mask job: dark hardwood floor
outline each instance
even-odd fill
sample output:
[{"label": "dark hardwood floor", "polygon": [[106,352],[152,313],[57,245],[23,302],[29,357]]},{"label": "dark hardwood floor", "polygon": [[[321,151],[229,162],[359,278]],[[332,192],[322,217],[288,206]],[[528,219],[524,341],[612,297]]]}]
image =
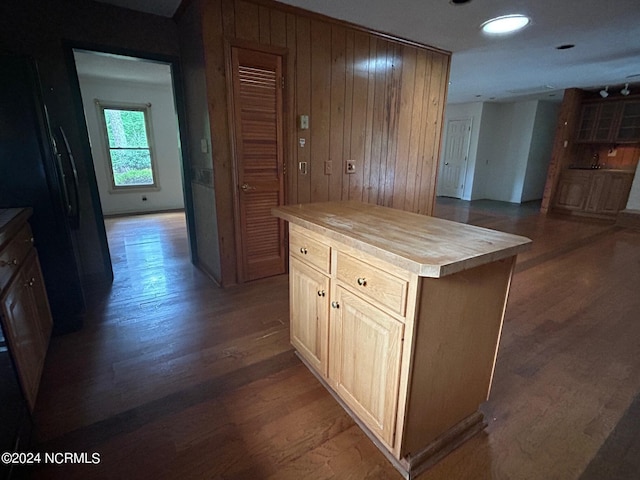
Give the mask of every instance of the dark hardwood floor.
[{"label": "dark hardwood floor", "polygon": [[[173,213],[112,219],[107,221],[115,280],[109,292],[91,292],[85,326],[81,331],[51,340],[36,409],[36,448],[43,452],[95,452],[101,456],[98,464],[42,465],[31,473],[34,479],[393,479],[402,478],[294,355],[288,339],[288,279],[285,275],[222,290],[189,263],[183,214]],[[609,448],[616,435],[610,436],[622,418],[628,431],[640,433],[640,422],[634,415],[624,415],[640,391],[640,233],[601,223],[539,215],[537,203],[520,206],[484,201],[470,202],[439,198],[437,216],[528,236],[534,240],[532,249],[519,257],[510,295],[490,400],[483,407],[489,427],[420,476],[421,480],[450,479],[579,479],[595,458],[605,467],[618,461]]]}]

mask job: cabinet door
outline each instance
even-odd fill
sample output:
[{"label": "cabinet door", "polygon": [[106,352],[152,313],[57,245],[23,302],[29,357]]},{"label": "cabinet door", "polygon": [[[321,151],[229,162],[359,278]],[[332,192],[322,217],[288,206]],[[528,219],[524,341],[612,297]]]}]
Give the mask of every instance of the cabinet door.
[{"label": "cabinet door", "polygon": [[632,176],[625,174],[614,174],[607,174],[607,181],[598,205],[598,212],[608,214],[616,214],[621,210],[623,210],[626,206],[632,182]]},{"label": "cabinet door", "polygon": [[338,394],[375,435],[389,447],[393,449],[394,440],[404,325],[387,314],[341,287],[337,286],[331,303],[329,359],[330,363],[330,382]]},{"label": "cabinet door", "polygon": [[305,359],[312,366],[326,378],[327,375],[328,321],[329,284],[329,278],[321,273],[291,257],[290,264],[290,335],[291,343]]},{"label": "cabinet door", "polygon": [[622,109],[621,118],[617,133],[616,140],[619,143],[640,142],[640,101],[629,101],[624,103]]},{"label": "cabinet door", "polygon": [[[43,321],[39,317],[42,305],[36,297],[42,285],[37,266],[35,254],[29,259],[21,271],[14,279],[0,299],[3,325],[12,355],[14,359],[25,396],[31,409],[34,407],[47,348],[51,317]],[[48,330],[43,331],[43,324],[48,326]]]},{"label": "cabinet door", "polygon": [[596,123],[592,138],[592,141],[597,142],[603,142],[612,141],[615,136],[614,134],[614,130],[617,126],[617,122],[619,119],[619,112],[620,102],[614,103],[604,103],[599,105],[599,108]]},{"label": "cabinet door", "polygon": [[599,173],[594,173],[585,204],[584,210],[590,212],[599,212],[602,200],[607,193],[605,192],[609,179],[607,174]]},{"label": "cabinet door", "polygon": [[578,125],[578,130],[576,136],[576,140],[579,142],[590,142],[596,124],[598,109],[598,104],[590,103],[592,104],[586,104],[582,106],[580,121]]},{"label": "cabinet door", "polygon": [[571,172],[561,176],[558,184],[555,202],[555,206],[561,208],[569,210],[582,210],[589,192],[590,182],[590,177],[588,173],[577,172],[574,174]]}]

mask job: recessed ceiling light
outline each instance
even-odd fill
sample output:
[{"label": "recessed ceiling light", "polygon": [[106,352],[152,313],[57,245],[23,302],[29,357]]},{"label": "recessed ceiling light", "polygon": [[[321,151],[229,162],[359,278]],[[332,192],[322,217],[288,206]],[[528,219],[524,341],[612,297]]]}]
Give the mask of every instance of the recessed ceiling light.
[{"label": "recessed ceiling light", "polygon": [[482,31],[491,35],[499,35],[511,33],[522,29],[530,23],[530,18],[521,14],[514,14],[512,15],[507,15],[494,18],[484,22],[481,26]]},{"label": "recessed ceiling light", "polygon": [[573,44],[564,44],[556,47],[556,49],[561,50],[570,49],[575,47],[575,45]]}]

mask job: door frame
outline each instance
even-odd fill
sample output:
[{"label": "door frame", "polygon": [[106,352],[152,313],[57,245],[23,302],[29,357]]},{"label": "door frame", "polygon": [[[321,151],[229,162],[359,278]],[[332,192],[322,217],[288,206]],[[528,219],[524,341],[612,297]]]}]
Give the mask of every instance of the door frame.
[{"label": "door frame", "polygon": [[[235,106],[233,82],[232,48],[240,48],[275,55],[282,56],[282,76],[285,80],[282,96],[282,149],[283,153],[282,164],[283,180],[282,184],[283,194],[283,204],[287,204],[288,197],[287,186],[287,163],[288,153],[287,149],[288,129],[288,115],[287,90],[291,82],[287,82],[287,56],[289,52],[287,48],[261,44],[239,39],[225,39],[225,71],[228,108],[227,107],[231,160],[233,203],[233,223],[236,253],[236,276],[238,283],[244,283],[248,280],[244,276],[241,221],[240,204],[240,197],[238,189],[239,179],[236,129],[235,128]],[[284,256],[288,257],[288,243],[285,239]],[[287,239],[287,230],[285,229],[284,238]],[[285,272],[289,263],[285,262]]]},{"label": "door frame", "polygon": [[105,269],[110,275],[109,282],[113,282],[113,269],[107,239],[103,213],[96,179],[94,171],[94,162],[90,145],[81,92],[74,55],[74,50],[84,50],[92,52],[133,57],[153,62],[168,64],[171,70],[173,87],[173,93],[176,110],[179,136],[181,145],[179,150],[181,166],[183,195],[187,230],[191,262],[196,266],[198,262],[194,208],[190,173],[189,146],[187,131],[186,107],[180,62],[178,57],[76,41],[63,41],[63,47],[67,68],[69,74],[71,95],[73,99],[73,108],[81,134],[80,144],[82,149],[80,153],[87,175],[96,225],[100,236],[101,247]]},{"label": "door frame", "polygon": [[[471,139],[473,131],[473,117],[460,117],[458,118],[451,118],[447,119],[445,127],[445,135],[442,147],[443,154],[441,158],[439,169],[439,176],[442,180],[444,176],[445,156],[447,152],[446,146],[449,139],[449,126],[450,122],[469,121],[468,139],[465,155],[466,156],[465,167],[462,174],[458,179],[458,181],[462,181],[463,185],[461,193],[459,197],[452,197],[462,199],[464,196],[464,190],[466,186],[466,180],[468,173],[469,155],[471,144]],[[441,191],[436,193],[440,196],[448,196]],[[441,186],[443,182],[439,182]]]}]

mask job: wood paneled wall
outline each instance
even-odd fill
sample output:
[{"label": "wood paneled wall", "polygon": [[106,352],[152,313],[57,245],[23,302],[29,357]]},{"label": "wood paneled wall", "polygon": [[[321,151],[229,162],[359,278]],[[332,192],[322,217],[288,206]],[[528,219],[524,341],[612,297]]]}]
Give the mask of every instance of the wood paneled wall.
[{"label": "wood paneled wall", "polygon": [[[228,97],[225,67],[226,42],[239,40],[256,44],[286,48],[285,123],[287,204],[346,199],[359,200],[425,214],[432,214],[435,192],[435,185],[450,59],[449,53],[412,44],[288,6],[265,0],[204,0],[203,5],[203,30],[216,197],[218,207],[223,271],[223,279],[234,272],[232,201],[233,196],[231,148],[227,106]],[[309,130],[298,130],[298,115],[309,115]],[[346,174],[345,160],[355,161],[355,173]],[[298,167],[306,161],[306,173]]]},{"label": "wood paneled wall", "polygon": [[541,213],[548,213],[554,195],[561,171],[569,165],[576,157],[576,153],[578,146],[574,141],[574,133],[576,129],[576,125],[579,120],[580,108],[583,97],[583,91],[576,88],[565,89],[563,100],[560,109],[553,146],[552,155],[548,170],[547,177],[541,207]]}]

